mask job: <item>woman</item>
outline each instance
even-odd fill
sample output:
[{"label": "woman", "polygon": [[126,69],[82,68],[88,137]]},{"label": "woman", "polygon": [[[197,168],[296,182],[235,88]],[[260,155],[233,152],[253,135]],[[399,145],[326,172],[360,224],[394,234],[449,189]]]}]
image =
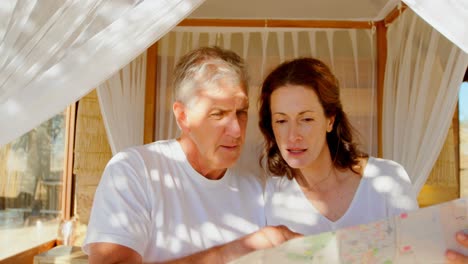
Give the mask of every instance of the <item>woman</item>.
[{"label": "woman", "polygon": [[418,208],[415,195],[411,190],[410,179],[402,166],[393,161],[370,157],[358,149],[353,139],[352,128],[340,102],[338,81],[324,63],[312,58],[300,58],[280,65],[268,75],[263,84],[259,100],[260,106],[260,116],[259,125],[265,139],[265,151],[263,156],[266,160],[266,167],[273,176],[268,178],[265,191],[266,195],[266,216],[268,225],[285,225],[296,232],[309,235],[374,221]]}]

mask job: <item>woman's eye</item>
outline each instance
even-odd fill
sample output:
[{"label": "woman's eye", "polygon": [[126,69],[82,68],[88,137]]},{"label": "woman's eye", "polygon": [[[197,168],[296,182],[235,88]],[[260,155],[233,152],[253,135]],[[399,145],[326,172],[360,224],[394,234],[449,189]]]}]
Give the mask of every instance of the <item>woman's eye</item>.
[{"label": "woman's eye", "polygon": [[306,122],[310,122],[315,120],[312,118],[303,118],[302,120]]},{"label": "woman's eye", "polygon": [[281,120],[276,120],[275,123],[280,124],[287,122],[285,121],[287,120],[279,119]]}]

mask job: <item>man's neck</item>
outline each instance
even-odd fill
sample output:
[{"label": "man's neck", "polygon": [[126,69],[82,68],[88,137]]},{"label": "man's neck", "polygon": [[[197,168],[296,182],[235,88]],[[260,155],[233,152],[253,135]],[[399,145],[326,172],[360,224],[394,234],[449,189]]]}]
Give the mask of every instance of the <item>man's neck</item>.
[{"label": "man's neck", "polygon": [[188,161],[194,170],[196,171],[204,177],[211,180],[218,180],[222,178],[227,170],[228,169],[214,169],[209,166],[209,162],[201,158],[203,156],[197,149],[191,140],[184,137],[177,138],[177,140],[181,146],[183,151],[186,156]]}]

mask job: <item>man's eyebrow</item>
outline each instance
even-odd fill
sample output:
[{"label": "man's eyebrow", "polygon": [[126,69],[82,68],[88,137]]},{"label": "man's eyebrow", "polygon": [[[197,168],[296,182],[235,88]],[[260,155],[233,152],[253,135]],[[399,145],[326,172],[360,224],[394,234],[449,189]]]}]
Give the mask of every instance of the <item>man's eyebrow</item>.
[{"label": "man's eyebrow", "polygon": [[[211,107],[210,111],[221,111],[225,112],[232,111],[232,108],[228,108],[221,106],[214,106],[212,107]],[[242,111],[247,110],[249,109],[249,105],[247,103],[246,105],[239,108],[235,109],[235,111]]]},{"label": "man's eyebrow", "polygon": [[214,106],[210,108],[210,111],[220,111],[224,112],[227,111],[226,109],[220,106]]},{"label": "man's eyebrow", "polygon": [[239,107],[239,108],[236,109],[236,111],[243,110],[248,110],[249,108],[249,102],[247,99],[241,103]]}]

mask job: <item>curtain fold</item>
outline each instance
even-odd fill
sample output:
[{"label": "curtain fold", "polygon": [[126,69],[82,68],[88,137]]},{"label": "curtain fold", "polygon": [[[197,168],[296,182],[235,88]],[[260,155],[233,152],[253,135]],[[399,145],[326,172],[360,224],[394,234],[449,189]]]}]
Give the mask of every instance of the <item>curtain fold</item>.
[{"label": "curtain fold", "polygon": [[410,10],[406,10],[388,29],[387,37],[388,41],[388,53],[384,85],[383,126],[383,157],[397,161],[405,167],[412,181],[415,194],[419,193],[431,171],[445,140],[452,118],[457,101],[459,88],[468,63],[468,54],[456,46]]},{"label": "curtain fold", "polygon": [[97,88],[97,94],[106,132],[113,155],[128,147],[143,144],[144,130],[144,117],[146,73],[146,52],[145,52],[116,73]]},{"label": "curtain fold", "polygon": [[375,37],[369,29],[287,29],[257,28],[239,28],[178,27],[161,39],[159,47],[157,96],[156,123],[156,140],[172,138],[178,136],[178,129],[172,113],[173,93],[171,84],[173,67],[180,56],[195,48],[212,44],[231,49],[246,60],[251,78],[249,94],[250,103],[246,142],[244,152],[248,153],[240,163],[248,166],[259,167],[251,160],[257,160],[262,146],[263,139],[258,129],[257,102],[260,87],[264,77],[281,62],[302,56],[313,56],[326,62],[333,70],[340,82],[341,88],[341,96],[344,108],[349,115],[352,123],[360,133],[361,148],[372,155],[377,155],[377,137],[376,124],[377,120],[376,105]]},{"label": "curtain fold", "polygon": [[33,128],[62,110],[97,86],[141,53],[154,42],[164,35],[205,0],[66,0],[48,1],[26,0],[5,0],[0,5],[0,124],[0,145],[5,144]]},{"label": "curtain fold", "polygon": [[468,1],[464,0],[447,0],[443,1],[437,0],[403,0],[410,8],[429,24],[460,48],[466,53],[468,53],[468,24],[466,21],[468,17]]}]

